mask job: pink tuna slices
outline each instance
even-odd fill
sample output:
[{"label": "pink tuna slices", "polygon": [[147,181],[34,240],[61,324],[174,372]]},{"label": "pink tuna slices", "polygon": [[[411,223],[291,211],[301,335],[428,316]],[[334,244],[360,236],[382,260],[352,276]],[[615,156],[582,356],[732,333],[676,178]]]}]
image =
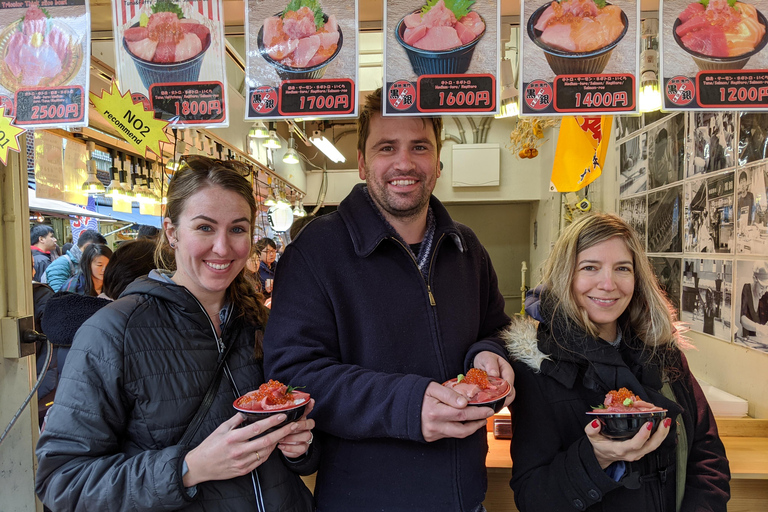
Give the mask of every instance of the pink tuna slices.
[{"label": "pink tuna slices", "polygon": [[728,4],[727,0],[711,0],[706,8],[700,2],[695,2],[688,5],[679,16],[680,23],[676,29],[676,34],[687,49],[705,55],[722,58],[739,56],[754,50],[763,38],[767,29],[758,19],[756,9],[751,5],[738,2],[732,7]]},{"label": "pink tuna slices", "polygon": [[596,413],[637,413],[660,412],[665,410],[641,399],[626,388],[621,388],[617,390],[610,391],[606,394],[602,405],[593,409],[591,412]]},{"label": "pink tuna slices", "polygon": [[593,0],[562,0],[561,2],[553,1],[539,16],[533,29],[541,32],[539,39],[544,43],[554,48],[574,53],[589,52],[602,48],[617,40],[624,30],[624,23],[621,16],[621,9],[613,5],[598,8]]},{"label": "pink tuna slices", "polygon": [[467,44],[477,39],[485,30],[485,24],[481,17],[473,10],[458,21],[452,11],[445,6],[444,0],[439,0],[429,11],[422,15],[420,11],[406,16],[403,21],[406,27],[403,36],[403,41],[410,46],[430,51],[443,51]]},{"label": "pink tuna slices", "polygon": [[157,12],[149,16],[146,27],[138,26],[128,28],[124,34],[124,39],[129,51],[135,56],[146,61],[165,64],[180,62],[195,57],[210,45],[210,30],[204,25],[192,19],[179,19],[177,14],[172,12]]},{"label": "pink tuna slices", "polygon": [[482,404],[494,401],[506,396],[510,389],[508,382],[500,378],[488,376],[489,385],[487,389],[483,389],[476,384],[463,381],[459,382],[454,378],[442,384],[450,388],[466,397],[471,404]]},{"label": "pink tuna slices", "polygon": [[36,6],[31,6],[25,13],[20,31],[14,31],[9,40],[3,60],[10,71],[18,80],[21,86],[30,87],[52,85],[56,78],[62,71],[64,63],[69,55],[69,49],[70,37],[52,22],[48,31],[48,18],[44,12]]},{"label": "pink tuna slices", "polygon": [[337,51],[340,34],[335,15],[328,15],[326,23],[318,30],[316,26],[314,12],[309,8],[305,6],[296,11],[288,11],[282,16],[272,16],[264,20],[262,40],[266,52],[272,60],[293,68],[305,68],[317,66],[328,60]]}]

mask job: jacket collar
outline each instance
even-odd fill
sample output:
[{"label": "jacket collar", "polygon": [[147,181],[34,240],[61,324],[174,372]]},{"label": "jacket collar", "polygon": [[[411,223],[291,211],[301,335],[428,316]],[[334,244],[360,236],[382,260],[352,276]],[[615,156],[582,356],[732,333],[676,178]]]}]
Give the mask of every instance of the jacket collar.
[{"label": "jacket collar", "polygon": [[[360,257],[368,257],[383,240],[397,236],[396,230],[385,220],[368,199],[364,190],[365,184],[358,184],[340,204],[338,211],[347,228],[354,247],[355,253]],[[441,234],[447,234],[454,242],[460,251],[464,251],[466,244],[459,230],[443,205],[436,197],[430,196],[430,205],[435,216],[436,228],[435,235],[437,240]]]},{"label": "jacket collar", "polygon": [[52,253],[49,251],[45,251],[41,249],[35,245],[31,245],[31,249],[32,251],[36,251],[46,255],[50,255]]}]

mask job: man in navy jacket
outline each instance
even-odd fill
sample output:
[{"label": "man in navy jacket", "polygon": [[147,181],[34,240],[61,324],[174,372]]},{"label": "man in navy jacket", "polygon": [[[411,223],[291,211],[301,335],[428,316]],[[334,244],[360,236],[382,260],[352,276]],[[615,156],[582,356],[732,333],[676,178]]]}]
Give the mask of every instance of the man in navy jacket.
[{"label": "man in navy jacket", "polygon": [[443,205],[431,195],[440,174],[440,118],[382,117],[380,90],[369,97],[358,122],[358,166],[363,183],[356,186],[334,213],[314,219],[286,249],[278,268],[272,310],[264,341],[265,375],[291,385],[304,386],[317,402],[313,411],[322,455],[315,488],[318,512],[370,511],[481,512],[487,484],[485,462],[487,451],[486,420],[494,412],[488,407],[468,407],[466,398],[439,384],[475,366],[513,383],[514,377],[498,335],[509,321],[489,256],[472,231],[452,221]]}]

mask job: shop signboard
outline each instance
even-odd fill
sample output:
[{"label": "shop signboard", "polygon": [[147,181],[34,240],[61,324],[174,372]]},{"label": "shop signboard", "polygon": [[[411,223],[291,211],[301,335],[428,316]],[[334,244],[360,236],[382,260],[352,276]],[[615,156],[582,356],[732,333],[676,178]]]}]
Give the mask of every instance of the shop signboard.
[{"label": "shop signboard", "polygon": [[498,81],[500,61],[500,2],[496,0],[388,0],[384,2],[384,115],[424,115],[495,114],[499,112],[499,88]]},{"label": "shop signboard", "polygon": [[637,97],[640,47],[640,3],[636,0],[564,0],[560,2],[549,0],[521,1],[520,71],[521,115],[600,115],[630,114],[639,112]]},{"label": "shop signboard", "polygon": [[661,51],[660,68],[663,79],[662,91],[665,110],[729,109],[734,110],[765,110],[768,105],[768,23],[768,0],[746,0],[742,3],[731,0],[711,0],[707,2],[692,0],[667,0],[660,3],[661,30],[660,45]]},{"label": "shop signboard", "polygon": [[227,113],[228,99],[225,60],[224,30],[221,0],[113,0],[113,29],[116,59],[116,69],[121,93],[130,92],[135,101],[141,101],[145,108],[177,128],[192,127],[227,127],[229,122]]},{"label": "shop signboard", "polygon": [[246,97],[245,118],[250,120],[304,117],[319,117],[328,118],[356,116],[358,106],[356,86],[358,69],[357,0],[247,0],[246,5]]},{"label": "shop signboard", "polygon": [[59,128],[88,126],[88,110],[87,95],[89,84],[90,54],[90,22],[89,5],[86,0],[43,0],[36,2],[11,0],[0,2],[0,106],[5,107],[6,113],[15,115],[14,125],[26,128]]}]

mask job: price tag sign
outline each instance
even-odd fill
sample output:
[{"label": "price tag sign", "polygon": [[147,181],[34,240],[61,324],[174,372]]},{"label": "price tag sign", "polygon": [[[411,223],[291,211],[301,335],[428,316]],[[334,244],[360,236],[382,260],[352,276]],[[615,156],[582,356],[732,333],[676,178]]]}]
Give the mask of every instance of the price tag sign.
[{"label": "price tag sign", "polygon": [[222,122],[226,115],[226,107],[224,103],[223,84],[219,82],[210,82],[206,83],[193,83],[157,84],[150,87],[150,96],[153,108],[160,111],[173,113],[176,117],[184,119],[186,124],[209,124]]},{"label": "price tag sign", "polygon": [[280,88],[279,113],[284,116],[321,116],[350,114],[354,111],[356,91],[353,80],[343,79],[336,80],[312,81],[293,81],[283,82]]},{"label": "price tag sign", "polygon": [[423,112],[444,112],[448,111],[456,113],[496,112],[496,83],[494,75],[464,75],[459,77],[421,76],[418,81],[418,109]]},{"label": "price tag sign", "polygon": [[596,75],[558,76],[555,80],[555,110],[559,112],[583,112],[587,111],[612,112],[634,111],[635,87],[634,75],[629,74],[619,75]]},{"label": "price tag sign", "polygon": [[29,89],[17,91],[15,100],[18,111],[16,118],[16,123],[24,125],[46,125],[59,123],[67,125],[82,121],[84,114],[84,91],[81,86],[50,89]]},{"label": "price tag sign", "polygon": [[25,130],[12,124],[13,118],[5,115],[5,108],[0,106],[0,160],[5,165],[7,165],[7,158],[9,150],[20,152],[20,147],[18,139],[18,136],[24,132]]},{"label": "price tag sign", "polygon": [[154,118],[154,112],[145,110],[142,103],[133,101],[130,91],[122,95],[117,88],[116,83],[112,82],[111,91],[107,92],[103,90],[101,96],[91,93],[90,98],[96,109],[140,154],[145,154],[147,149],[158,155],[162,155],[160,142],[170,142],[164,130],[168,122]]},{"label": "price tag sign", "polygon": [[737,109],[750,108],[764,108],[768,103],[768,71],[723,72],[702,72],[697,75],[697,86],[699,91],[698,102],[703,108],[718,107],[728,107]]}]

